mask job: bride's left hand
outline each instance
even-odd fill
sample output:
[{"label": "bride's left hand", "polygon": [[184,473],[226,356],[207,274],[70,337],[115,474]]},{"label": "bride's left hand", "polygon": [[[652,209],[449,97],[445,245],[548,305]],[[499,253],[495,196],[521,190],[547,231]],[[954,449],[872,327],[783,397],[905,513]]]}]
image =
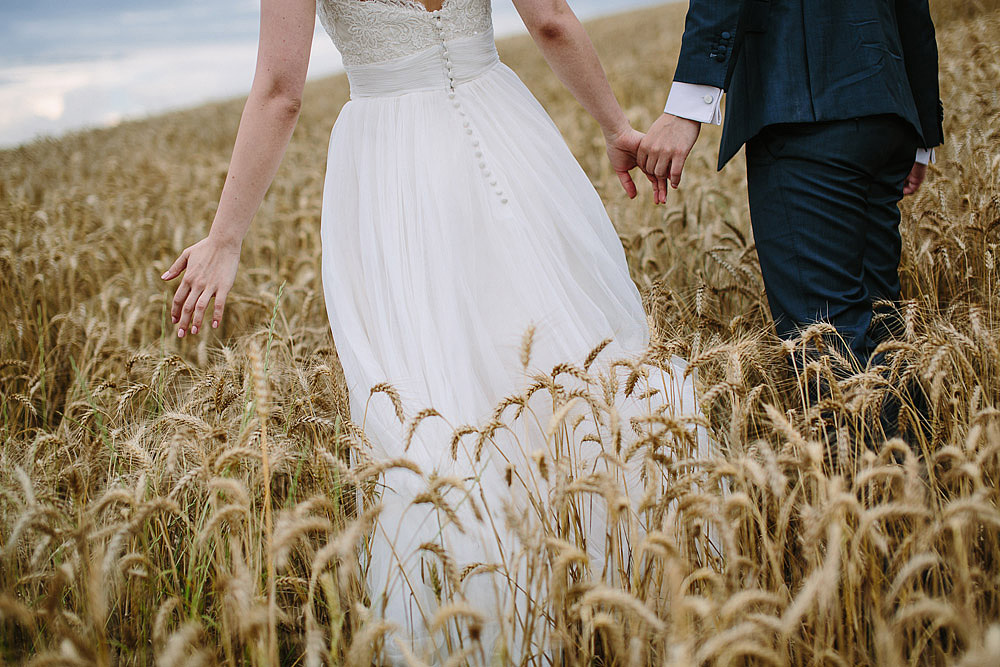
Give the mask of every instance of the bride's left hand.
[{"label": "bride's left hand", "polygon": [[178,335],[181,339],[188,333],[196,335],[201,327],[203,317],[211,298],[216,298],[211,328],[218,328],[222,318],[227,297],[234,283],[240,259],[240,245],[217,242],[210,236],[186,249],[160,278],[165,281],[173,280],[183,273],[184,277],[177,289],[172,303],[171,314],[173,323],[178,325]]},{"label": "bride's left hand", "polygon": [[[637,157],[639,146],[645,135],[630,127],[625,130],[613,135],[606,135],[607,151],[612,167],[618,176],[625,191],[630,199],[635,199],[638,193],[637,188],[630,172],[638,167]],[[655,189],[656,181],[647,175]]]}]

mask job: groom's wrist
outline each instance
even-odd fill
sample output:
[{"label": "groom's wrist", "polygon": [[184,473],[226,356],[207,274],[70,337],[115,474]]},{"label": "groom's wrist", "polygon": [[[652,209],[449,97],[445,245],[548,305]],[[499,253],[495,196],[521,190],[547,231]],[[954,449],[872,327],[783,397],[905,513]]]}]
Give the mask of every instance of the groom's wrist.
[{"label": "groom's wrist", "polygon": [[930,163],[935,162],[935,148],[918,148],[916,153],[915,162],[920,164],[927,165]]},{"label": "groom's wrist", "polygon": [[722,123],[721,107],[722,89],[707,85],[693,84],[675,81],[672,86],[664,112],[671,115],[702,123],[710,123],[718,125]]}]

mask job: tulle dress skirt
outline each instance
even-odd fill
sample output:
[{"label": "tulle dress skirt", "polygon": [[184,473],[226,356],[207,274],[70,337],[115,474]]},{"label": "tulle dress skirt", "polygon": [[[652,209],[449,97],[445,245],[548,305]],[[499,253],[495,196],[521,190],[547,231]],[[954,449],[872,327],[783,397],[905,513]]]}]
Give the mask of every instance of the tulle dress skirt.
[{"label": "tulle dress skirt", "polygon": [[[604,445],[592,440],[562,453],[552,452],[552,399],[550,391],[535,391],[522,420],[482,436],[504,398],[520,395],[562,361],[581,366],[601,342],[611,339],[589,368],[596,373],[605,360],[642,355],[650,337],[639,292],[630,278],[623,248],[600,198],[551,119],[514,72],[499,61],[491,33],[449,42],[446,53],[434,49],[384,64],[348,68],[353,95],[335,123],[330,143],[322,212],[322,275],[328,315],[350,393],[352,418],[367,434],[374,463],[404,458],[412,465],[389,466],[380,476],[382,509],[366,549],[365,576],[374,611],[398,626],[401,641],[416,654],[435,661],[467,638],[447,637],[447,629],[433,627],[442,587],[455,582],[433,567],[443,550],[457,571],[481,562],[490,566],[466,576],[451,597],[480,610],[486,620],[480,639],[490,651],[501,640],[513,652],[523,630],[504,624],[529,592],[516,558],[520,545],[502,508],[550,495],[553,482],[537,474],[540,451],[593,467]],[[692,384],[680,360],[657,376],[677,413],[694,411]],[[594,530],[587,549],[598,559],[604,547],[606,511],[596,508],[586,519]],[[386,660],[398,660],[401,654],[396,642],[386,642]],[[614,409],[640,411],[644,407],[619,404]]]}]

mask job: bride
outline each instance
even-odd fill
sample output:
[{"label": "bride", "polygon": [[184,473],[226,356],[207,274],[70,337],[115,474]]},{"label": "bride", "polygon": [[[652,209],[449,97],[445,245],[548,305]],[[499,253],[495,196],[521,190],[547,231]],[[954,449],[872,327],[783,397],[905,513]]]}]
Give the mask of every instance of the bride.
[{"label": "bride", "polygon": [[[211,327],[218,327],[236,274],[242,241],[277,169],[298,117],[316,14],[342,53],[352,96],[335,123],[330,141],[322,215],[322,278],[330,324],[351,396],[352,417],[368,434],[375,464],[406,458],[409,464],[382,466],[381,512],[368,545],[365,574],[373,609],[403,632],[398,641],[385,643],[384,659],[401,662],[404,650],[436,662],[469,640],[431,622],[441,605],[441,578],[429,573],[443,550],[458,569],[485,564],[447,594],[490,619],[477,635],[482,662],[491,651],[522,652],[535,635],[526,623],[508,623],[505,614],[545,595],[526,580],[527,565],[518,556],[528,525],[507,519],[500,507],[526,508],[560,484],[553,475],[539,474],[540,462],[566,459],[592,474],[610,443],[594,410],[578,410],[600,436],[569,450],[551,423],[570,414],[571,402],[553,406],[552,391],[526,391],[561,362],[574,362],[576,390],[599,387],[598,373],[616,374],[613,359],[641,357],[649,343],[649,329],[638,291],[630,278],[624,251],[599,197],[549,117],[515,74],[499,61],[493,38],[490,0],[263,0],[257,71],[239,128],[229,172],[209,236],[184,250],[162,279],[182,278],[173,301],[172,316],[180,337],[198,334],[212,298]],[[631,128],[610,87],[591,42],[565,0],[514,0],[514,4],[550,66],[603,130],[610,161],[630,198],[637,195],[631,175],[642,135]],[[680,359],[654,373],[669,410],[694,412],[692,388]],[[580,516],[587,550],[599,573],[607,545],[607,511],[595,505]],[[497,405],[510,396],[535,419],[485,430]],[[647,390],[643,406],[609,400],[608,411],[628,417],[651,407]],[[633,507],[641,494],[637,463],[620,473],[632,484]]]}]

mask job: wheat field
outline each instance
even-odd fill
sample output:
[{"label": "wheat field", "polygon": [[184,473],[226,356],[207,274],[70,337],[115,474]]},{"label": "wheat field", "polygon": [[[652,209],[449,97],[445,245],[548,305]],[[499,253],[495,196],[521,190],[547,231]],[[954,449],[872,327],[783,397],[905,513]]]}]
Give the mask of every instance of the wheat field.
[{"label": "wheat field", "polygon": [[[365,435],[352,418],[320,290],[319,222],[323,171],[330,128],[349,93],[344,76],[310,82],[290,149],[244,246],[241,270],[220,329],[178,341],[167,313],[172,293],[158,278],[180,250],[206,234],[224,180],[243,99],[25,145],[0,153],[0,663],[41,665],[365,665],[375,663],[386,628],[370,611],[358,571],[358,547],[374,518],[368,502],[379,467],[365,462]],[[551,595],[534,613],[551,617],[550,635],[565,665],[1000,665],[1000,269],[1000,1],[935,2],[948,139],[921,193],[903,203],[903,336],[887,345],[892,371],[834,379],[829,359],[819,358],[798,375],[787,361],[823,329],[790,346],[773,339],[749,226],[743,158],[716,175],[717,128],[706,130],[668,207],[627,201],[605,161],[598,128],[571,99],[525,37],[504,40],[500,54],[543,102],[604,198],[655,326],[651,361],[680,353],[698,372],[701,408],[721,453],[694,466],[674,425],[654,419],[637,431],[648,463],[669,480],[643,499],[652,530],[637,549],[643,564],[613,585],[585,566],[572,534],[559,525],[525,537],[525,555]],[[618,95],[636,127],[645,128],[662,108],[678,50],[684,7],[672,5],[595,21],[588,25]],[[930,424],[909,443],[891,439],[874,452],[844,436],[833,453],[821,443],[823,421],[840,429],[870,423],[882,400],[912,379],[929,397]],[[475,639],[480,616],[442,586],[443,608],[436,621],[466,633],[450,664],[483,658]],[[570,400],[559,374],[585,375],[585,369],[565,367],[542,379],[558,412]],[[435,553],[443,580],[462,579],[446,553]],[[514,648],[496,664],[545,664]],[[572,511],[572,493],[547,508],[553,515]],[[814,387],[826,377],[833,395],[819,400]],[[721,555],[705,548],[709,533],[724,545]],[[402,406],[405,420],[420,420],[419,406]],[[579,437],[568,425],[552,437]]]}]

